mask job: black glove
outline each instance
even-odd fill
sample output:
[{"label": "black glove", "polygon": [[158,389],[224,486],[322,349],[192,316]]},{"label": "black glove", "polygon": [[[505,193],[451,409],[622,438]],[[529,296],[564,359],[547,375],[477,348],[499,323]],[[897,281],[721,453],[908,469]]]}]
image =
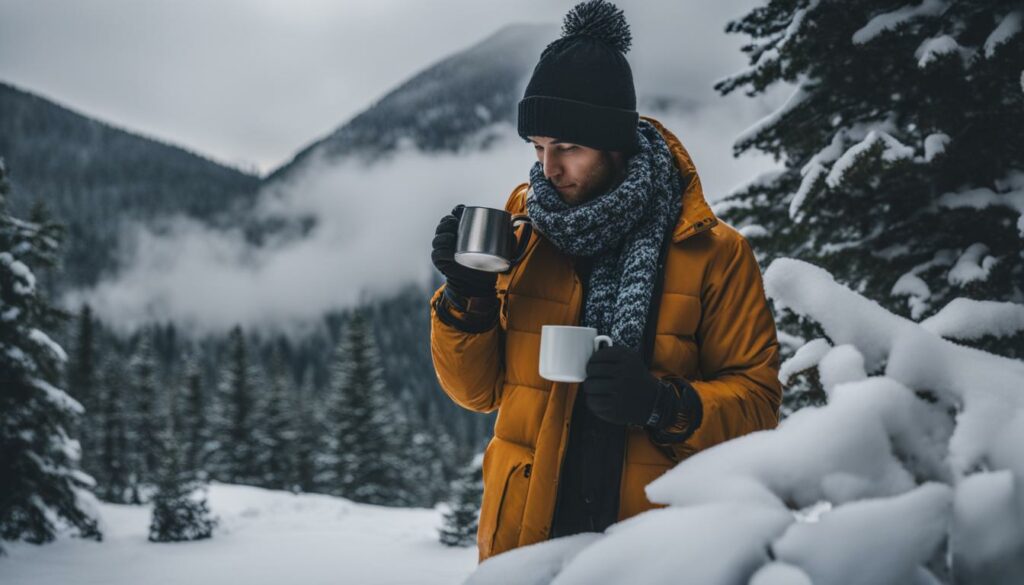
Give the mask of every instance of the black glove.
[{"label": "black glove", "polygon": [[459,296],[468,297],[496,297],[496,287],[497,273],[476,270],[459,264],[454,260],[454,254],[459,223],[464,207],[461,203],[453,209],[451,214],[444,216],[439,223],[432,243],[433,247],[431,258],[434,265],[446,278],[448,288]]},{"label": "black glove", "polygon": [[625,425],[644,425],[649,421],[664,392],[672,390],[650,373],[637,352],[624,346],[612,346],[599,349],[592,355],[587,365],[587,377],[582,384],[581,389],[585,396],[588,407],[599,417],[611,423]]}]

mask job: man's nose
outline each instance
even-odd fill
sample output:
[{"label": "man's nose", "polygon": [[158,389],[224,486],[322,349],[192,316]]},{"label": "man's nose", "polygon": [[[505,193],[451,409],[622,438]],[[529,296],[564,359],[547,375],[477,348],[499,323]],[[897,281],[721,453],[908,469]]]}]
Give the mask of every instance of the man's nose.
[{"label": "man's nose", "polygon": [[543,157],[543,163],[545,176],[548,180],[561,175],[562,170],[555,155],[549,150],[545,150]]}]

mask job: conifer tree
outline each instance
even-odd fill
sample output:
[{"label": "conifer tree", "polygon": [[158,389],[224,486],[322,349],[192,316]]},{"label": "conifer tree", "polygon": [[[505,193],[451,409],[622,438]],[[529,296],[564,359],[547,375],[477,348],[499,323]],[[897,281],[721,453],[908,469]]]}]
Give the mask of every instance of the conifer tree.
[{"label": "conifer tree", "polygon": [[129,446],[134,460],[133,467],[137,474],[137,478],[134,483],[142,490],[133,497],[136,504],[146,500],[155,480],[161,450],[159,433],[165,416],[158,391],[156,360],[151,337],[153,332],[144,328],[138,335],[135,347],[127,366],[130,381],[131,429]]},{"label": "conifer tree", "polygon": [[120,355],[112,351],[101,359],[98,379],[102,390],[100,397],[100,428],[99,435],[101,470],[97,493],[99,497],[107,501],[117,503],[139,503],[137,459],[130,441],[134,434],[130,405],[126,401],[127,394],[126,389],[128,383],[120,362]]},{"label": "conifer tree", "polygon": [[315,394],[312,388],[312,372],[307,369],[304,373],[297,392],[295,392],[293,402],[296,415],[296,439],[294,447],[294,465],[296,473],[296,484],[290,489],[308,493],[318,491],[318,451],[319,439],[323,435],[321,422],[317,414],[318,410],[315,403]]},{"label": "conifer tree", "polygon": [[209,411],[210,404],[203,384],[201,368],[194,350],[187,352],[182,360],[183,366],[182,398],[179,409],[180,421],[177,427],[183,448],[183,467],[195,473],[198,479],[204,480],[209,476],[206,468],[209,458],[212,443],[211,418]]},{"label": "conifer tree", "polygon": [[404,427],[399,429],[399,436],[403,444],[408,445],[402,454],[406,461],[406,469],[405,480],[414,494],[415,500],[414,505],[420,507],[431,507],[448,498],[451,483],[461,470],[456,467],[457,456],[455,446],[450,436],[443,427],[433,426],[421,419],[413,423],[403,422]]},{"label": "conifer tree", "polygon": [[406,395],[389,405],[392,437],[391,443],[395,458],[401,464],[400,485],[402,496],[402,503],[397,505],[416,507],[431,507],[439,501],[436,497],[438,493],[445,493],[448,487],[442,484],[444,480],[442,462],[438,459],[437,444],[430,429],[425,428],[421,422],[415,419],[404,405],[409,405],[410,401]]},{"label": "conifer tree", "polygon": [[[763,176],[718,204],[719,215],[739,228],[751,241],[765,266],[777,257],[797,257],[829,270],[837,279],[899,314],[919,322],[947,311],[929,325],[940,334],[1009,357],[1024,357],[1024,332],[987,315],[1019,312],[1024,299],[1024,108],[1021,67],[1024,57],[1020,2],[1013,0],[953,2],[949,0],[897,3],[880,0],[825,2],[817,0],[772,0],[728,25],[727,32],[748,34],[752,41],[744,47],[752,65],[715,85],[723,95],[742,88],[752,97],[779,83],[792,83],[793,93],[783,106],[740,136],[733,147],[737,155],[753,148],[775,156],[785,168]],[[786,316],[781,328],[806,340],[820,336],[819,328]],[[974,327],[951,325],[959,316]]]},{"label": "conifer tree", "polygon": [[148,539],[154,542],[173,542],[198,540],[211,537],[217,521],[211,517],[205,495],[193,471],[184,466],[182,448],[176,434],[174,422],[176,415],[174,408],[159,436],[160,464],[156,474],[156,485]]},{"label": "conifer tree", "polygon": [[260,485],[275,489],[290,489],[297,483],[296,462],[296,418],[291,406],[293,402],[293,389],[288,376],[281,349],[278,347],[273,350],[266,377],[269,387],[263,404],[259,427],[257,431],[259,438],[259,454],[261,473]]},{"label": "conifer tree", "polygon": [[411,447],[405,441],[407,425],[402,412],[388,393],[383,380],[379,354],[367,316],[358,310],[349,321],[346,333],[336,354],[331,391],[334,402],[331,412],[331,431],[337,439],[337,494],[359,502],[397,506],[410,505],[414,499],[406,479],[406,463]]},{"label": "conifer tree", "polygon": [[448,509],[442,518],[444,523],[440,531],[440,542],[446,545],[464,547],[475,545],[476,540],[483,487],[482,470],[483,453],[474,456],[471,462],[462,469],[457,478],[452,482],[451,491],[451,497],[448,503]]},{"label": "conifer tree", "polygon": [[345,393],[344,387],[347,382],[347,370],[350,366],[348,352],[348,343],[343,334],[341,341],[333,347],[328,367],[329,375],[325,392],[317,400],[313,387],[313,372],[309,370],[307,382],[311,385],[309,397],[322,408],[313,408],[322,432],[315,438],[315,481],[318,491],[338,495],[342,494],[342,484],[345,468],[342,444],[350,433],[354,432],[355,419],[351,410],[353,397]]},{"label": "conifer tree", "polygon": [[62,235],[61,226],[49,220],[44,210],[36,207],[29,222],[10,216],[6,207],[7,188],[6,172],[0,160],[0,540],[22,540],[38,544],[52,540],[58,529],[57,522],[66,522],[82,536],[99,540],[101,536],[97,523],[79,497],[81,491],[92,487],[93,479],[79,470],[80,444],[67,434],[83,411],[82,406],[58,386],[67,360],[66,352],[46,332],[57,327],[67,316],[49,304],[38,287],[33,268],[54,267]]},{"label": "conifer tree", "polygon": [[96,383],[95,343],[93,330],[94,322],[91,307],[87,304],[83,304],[78,316],[78,326],[74,341],[75,345],[73,355],[69,361],[68,370],[68,393],[84,407],[84,414],[78,420],[75,433],[83,447],[82,468],[95,477],[99,467],[98,456],[101,450],[96,441],[100,431],[98,390]]},{"label": "conifer tree", "polygon": [[256,392],[255,379],[250,362],[249,352],[244,334],[240,326],[235,326],[230,332],[228,346],[228,358],[222,388],[225,428],[221,429],[219,447],[225,458],[223,480],[231,483],[254,484],[259,481],[259,467],[256,457]]}]

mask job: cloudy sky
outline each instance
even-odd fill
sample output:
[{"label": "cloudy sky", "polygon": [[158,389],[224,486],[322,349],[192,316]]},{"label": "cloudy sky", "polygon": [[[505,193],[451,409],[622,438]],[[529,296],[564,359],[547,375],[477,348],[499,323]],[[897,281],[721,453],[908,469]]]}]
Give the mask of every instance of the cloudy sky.
[{"label": "cloudy sky", "polygon": [[[225,162],[266,172],[287,161],[299,148],[328,133],[413,74],[513,22],[558,22],[574,2],[543,0],[506,2],[471,0],[404,1],[272,0],[88,0],[0,1],[0,79],[128,129],[169,141]],[[458,156],[410,151],[372,168],[340,161],[313,165],[287,183],[260,192],[250,213],[287,218],[315,215],[318,226],[305,238],[251,248],[239,232],[213,229],[190,218],[167,218],[162,226],[131,225],[122,237],[121,271],[89,290],[73,291],[62,302],[70,310],[87,300],[106,322],[128,331],[149,320],[173,320],[194,332],[223,332],[237,323],[299,333],[317,323],[323,312],[348,307],[371,295],[384,295],[409,282],[426,283],[433,275],[428,248],[438,219],[457,203],[502,207],[512,187],[526,180],[534,156],[509,127],[504,140],[486,152]],[[695,110],[658,118],[681,139],[693,157],[710,203],[777,163],[763,156],[732,157],[734,137],[778,106],[786,96],[786,87],[754,100],[737,93],[722,99],[712,88],[713,82],[747,65],[739,48],[746,39],[722,32],[727,21],[745,14],[756,0],[674,1],[620,0],[634,36],[630,58],[639,95],[668,93],[688,97],[699,105]]]},{"label": "cloudy sky", "polygon": [[[408,77],[446,55],[473,44],[509,22],[558,22],[575,1],[519,0],[512,2],[469,0],[177,0],[0,0],[0,78],[112,123],[201,152],[221,161],[266,172],[288,160],[299,148],[332,130]],[[746,64],[738,49],[743,39],[722,33],[726,22],[745,13],[755,0],[664,0],[624,0],[619,2],[633,28],[634,48],[630,56],[640,89],[652,76],[675,84],[683,92],[709,92],[712,81]],[[665,71],[673,72],[673,80],[663,79]]]}]

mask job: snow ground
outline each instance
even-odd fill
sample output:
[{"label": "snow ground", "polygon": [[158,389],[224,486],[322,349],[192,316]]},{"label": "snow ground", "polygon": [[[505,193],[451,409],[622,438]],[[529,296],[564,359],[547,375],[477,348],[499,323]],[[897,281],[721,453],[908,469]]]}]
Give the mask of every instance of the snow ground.
[{"label": "snow ground", "polygon": [[8,556],[0,560],[0,585],[139,585],[186,584],[191,585],[241,583],[248,585],[291,583],[345,585],[453,584],[462,582],[477,566],[477,548],[450,548],[438,543],[437,529],[441,524],[442,509],[391,508],[359,504],[338,497],[291,493],[237,485],[213,484],[208,492],[210,509],[222,521],[212,539],[187,543],[152,543],[147,540],[150,507],[99,503],[104,532],[103,543],[67,537],[43,546],[20,543],[4,543]]}]

